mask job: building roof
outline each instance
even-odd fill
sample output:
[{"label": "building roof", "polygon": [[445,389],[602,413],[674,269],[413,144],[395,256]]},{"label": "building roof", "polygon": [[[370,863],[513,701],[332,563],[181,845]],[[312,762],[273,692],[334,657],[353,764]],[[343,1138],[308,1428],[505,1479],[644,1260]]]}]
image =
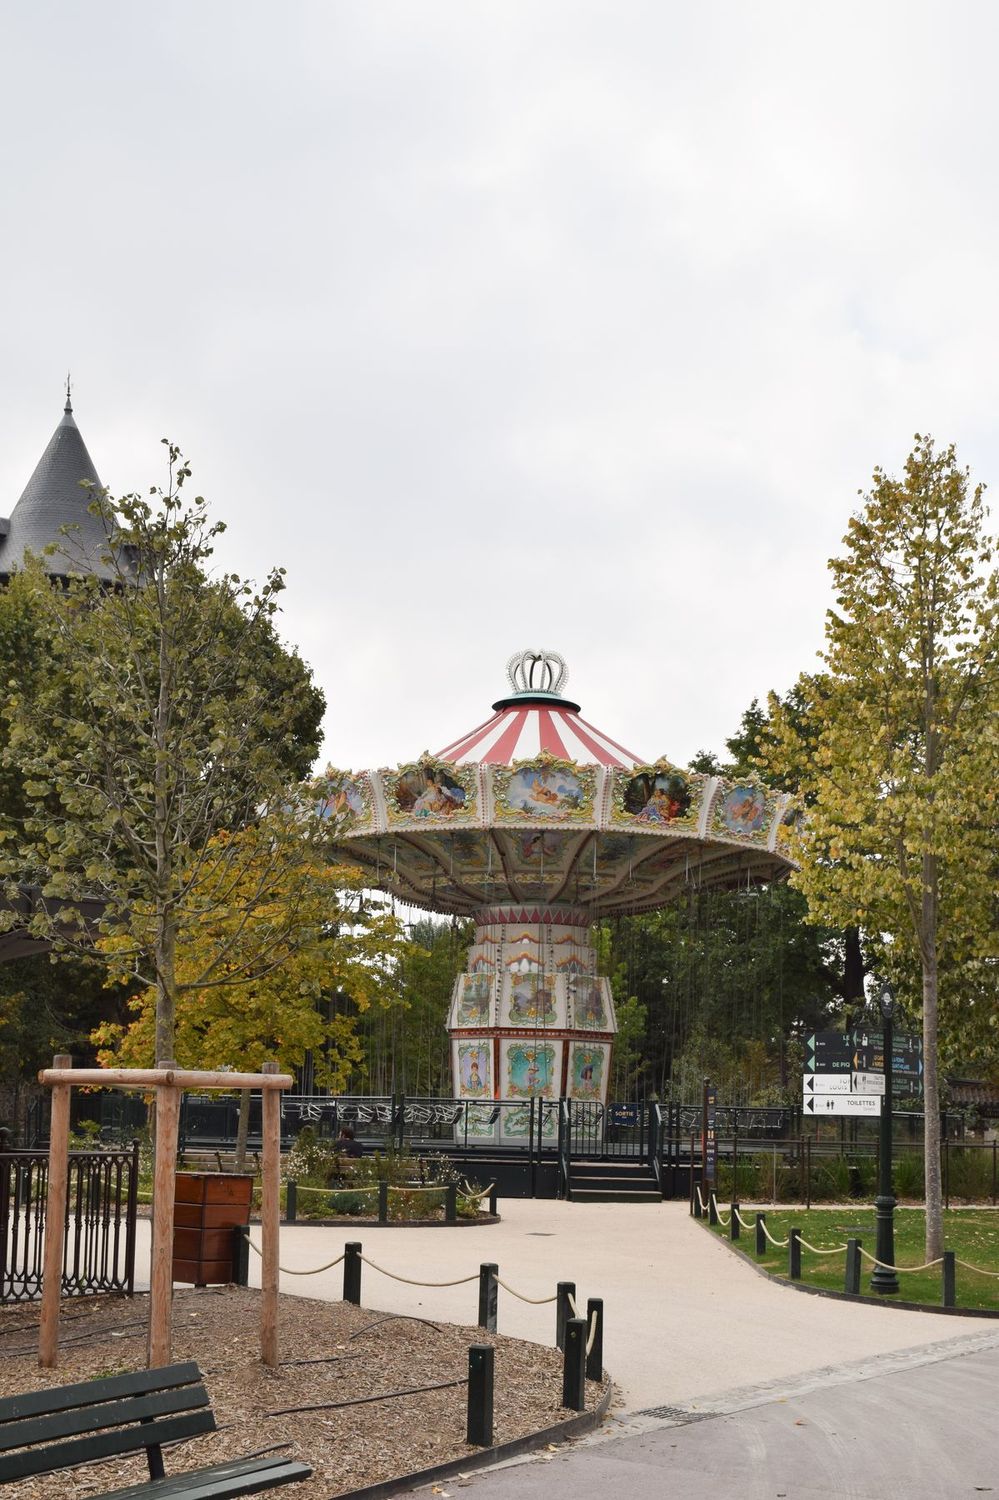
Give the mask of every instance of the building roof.
[{"label": "building roof", "polygon": [[[63,416],[8,520],[0,519],[0,579],[22,565],[27,551],[40,556],[53,544],[59,549],[44,560],[47,573],[56,577],[87,573],[111,580],[114,572],[102,558],[107,549],[106,531],[100,519],[88,512],[94,496],[81,482],[88,481],[99,491],[101,482],[73,415],[68,392]],[[64,527],[74,528],[68,536],[61,533]]]}]

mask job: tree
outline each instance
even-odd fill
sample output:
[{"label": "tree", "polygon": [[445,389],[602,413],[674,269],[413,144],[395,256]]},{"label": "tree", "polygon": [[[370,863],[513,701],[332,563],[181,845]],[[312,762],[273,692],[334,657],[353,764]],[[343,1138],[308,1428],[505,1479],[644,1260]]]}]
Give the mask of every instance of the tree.
[{"label": "tree", "polygon": [[825,670],[810,698],[805,727],[773,704],[775,755],[805,768],[801,784],[810,805],[796,841],[801,866],[794,883],[806,894],[814,920],[861,924],[887,938],[899,975],[918,967],[923,1030],[926,1127],[926,1258],[937,1258],[943,1247],[939,1122],[938,1032],[941,970],[955,986],[973,975],[991,991],[990,1022],[995,1025],[996,784],[999,777],[999,591],[981,486],[972,488],[951,447],[938,452],[930,438],[917,437],[900,480],[877,468],[862,510],[851,519],[842,556],[831,561],[837,606],[827,614]]},{"label": "tree", "polygon": [[[174,1056],[178,998],[187,992],[249,984],[279,967],[298,918],[294,878],[304,898],[326,827],[319,809],[289,790],[315,753],[323,700],[298,657],[281,644],[273,628],[283,574],[275,570],[259,590],[231,574],[207,572],[222,523],[210,523],[204,499],[188,500],[183,487],[191,473],[176,448],[169,446],[167,489],[113,500],[98,492],[92,507],[104,521],[113,585],[83,576],[64,590],[38,585],[35,600],[46,610],[46,670],[6,695],[2,760],[24,793],[0,808],[0,871],[9,883],[34,876],[47,896],[71,903],[56,922],[42,910],[31,929],[64,948],[91,951],[93,938],[74,904],[88,895],[104,902],[100,931],[110,942],[117,970],[156,990],[154,1056],[163,1060]],[[270,884],[280,871],[287,897],[281,913],[289,928],[252,920],[266,906]],[[198,972],[177,973],[178,950],[202,955]],[[253,828],[254,838],[222,837]]]}]

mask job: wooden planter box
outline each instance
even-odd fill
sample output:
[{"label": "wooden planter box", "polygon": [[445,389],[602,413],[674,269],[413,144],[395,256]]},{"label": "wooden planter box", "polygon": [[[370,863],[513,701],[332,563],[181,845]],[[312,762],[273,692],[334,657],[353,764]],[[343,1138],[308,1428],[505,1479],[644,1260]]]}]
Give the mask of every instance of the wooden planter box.
[{"label": "wooden planter box", "polygon": [[253,1191],[253,1176],[249,1175],[192,1172],[175,1174],[175,1218],[172,1273],[174,1282],[189,1283],[199,1286],[227,1284],[233,1280],[233,1229],[248,1225]]}]

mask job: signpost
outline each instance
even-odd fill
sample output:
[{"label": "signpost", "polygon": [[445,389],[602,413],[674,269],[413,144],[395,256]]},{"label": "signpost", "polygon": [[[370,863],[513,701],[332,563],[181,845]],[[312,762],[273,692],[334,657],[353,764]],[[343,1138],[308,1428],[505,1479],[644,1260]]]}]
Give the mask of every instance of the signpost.
[{"label": "signpost", "polygon": [[818,1094],[810,1095],[806,1093],[803,1106],[804,1113],[813,1117],[839,1115],[862,1116],[877,1118],[881,1113],[881,1097],[876,1094]]},{"label": "signpost", "polygon": [[852,1092],[859,1094],[872,1094],[884,1096],[885,1091],[885,1075],[881,1072],[855,1072],[851,1074]]},{"label": "signpost", "polygon": [[848,1073],[811,1074],[807,1072],[803,1078],[803,1091],[805,1097],[816,1094],[850,1094],[852,1090],[852,1075]]},{"label": "signpost", "polygon": [[716,1122],[717,1088],[705,1078],[703,1091],[702,1146],[702,1166],[705,1188],[709,1193],[716,1183],[717,1155]]},{"label": "signpost", "polygon": [[804,1068],[806,1072],[820,1073],[841,1072],[848,1074],[852,1068],[853,1046],[851,1038],[845,1034],[831,1031],[815,1033],[806,1039]]}]

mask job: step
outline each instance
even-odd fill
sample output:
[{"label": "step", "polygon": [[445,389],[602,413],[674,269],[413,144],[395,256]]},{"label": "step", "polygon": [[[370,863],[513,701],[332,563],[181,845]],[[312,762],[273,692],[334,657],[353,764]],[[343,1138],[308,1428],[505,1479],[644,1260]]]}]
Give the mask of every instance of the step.
[{"label": "step", "polygon": [[618,1188],[596,1189],[571,1187],[570,1201],[577,1202],[660,1203],[662,1199],[659,1191],[633,1190]]}]

